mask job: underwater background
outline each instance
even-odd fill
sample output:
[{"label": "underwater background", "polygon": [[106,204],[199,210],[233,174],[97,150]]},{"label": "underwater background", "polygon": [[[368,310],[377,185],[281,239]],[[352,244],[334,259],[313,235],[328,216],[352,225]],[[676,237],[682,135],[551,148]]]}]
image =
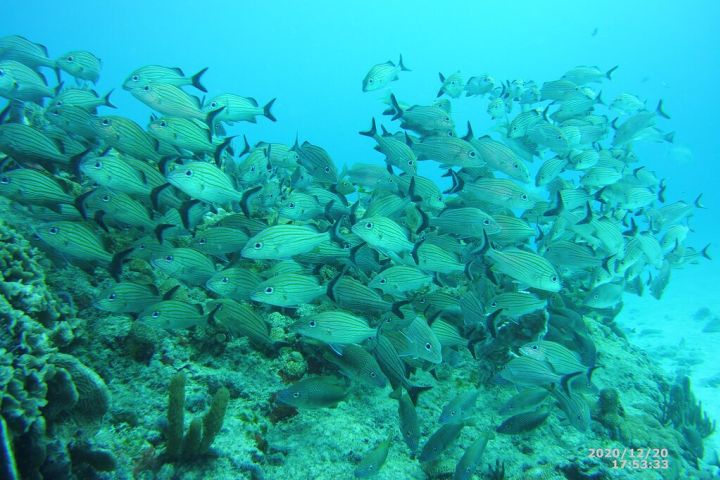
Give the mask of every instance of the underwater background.
[{"label": "underwater background", "polygon": [[[625,293],[612,326],[592,329],[600,366],[592,376],[601,391],[586,394],[593,418],[586,431],[570,428],[554,412],[544,426],[510,435],[494,434],[478,457],[475,477],[454,473],[461,455],[506,419],[497,409],[509,399],[514,386],[483,378],[467,351],[453,355],[436,371],[419,372],[420,384],[433,383],[435,387],[419,396],[420,450],[440,425],[436,419],[450,399],[476,388],[482,390],[460,436],[430,467],[409,450],[398,427],[397,400],[363,385],[335,407],[285,411],[272,396],[302,378],[326,372],[322,356],[283,346],[270,355],[223,331],[129,334],[133,318],[94,310],[92,300],[112,283],[107,274],[67,265],[62,256],[44,256],[42,245],[33,243],[32,257],[20,262],[39,279],[24,295],[44,298],[23,310],[49,328],[40,341],[33,332],[9,338],[50,343],[37,360],[104,384],[99,395],[110,405],[98,416],[62,408],[34,408],[47,427],[32,435],[4,427],[3,448],[14,446],[20,477],[5,469],[3,478],[353,478],[359,466],[376,461],[377,479],[434,478],[711,478],[718,476],[720,445],[703,420],[720,418],[720,372],[715,353],[720,333],[717,261],[702,258],[674,269],[661,297]],[[384,117],[386,90],[363,92],[362,80],[372,66],[401,56],[409,70],[387,86],[401,101],[432,105],[441,85],[437,74],[490,75],[499,82],[521,78],[542,85],[578,65],[596,65],[604,72],[618,65],[611,78],[593,86],[607,103],[623,92],[639,96],[652,111],[660,98],[670,119],[657,120],[664,132],[675,132],[673,142],[637,141],[631,146],[641,164],[666,181],[666,202],[692,202],[702,193],[702,206],[690,216],[687,245],[699,250],[716,243],[720,179],[717,95],[720,3],[708,1],[604,2],[576,1],[526,2],[335,2],[107,1],[37,2],[4,1],[0,37],[19,35],[46,46],[52,59],[72,50],[88,50],[103,60],[99,80],[92,86],[101,96],[113,89],[112,102],[118,110],[102,109],[103,115],[122,115],[145,127],[153,111],[121,86],[130,73],[144,65],[178,66],[189,75],[208,67],[202,78],[209,98],[226,91],[258,99],[260,106],[277,97],[271,111],[277,121],[238,122],[226,129],[239,153],[242,138],[293,145],[296,136],[328,151],[339,171],[358,163],[385,165],[371,140],[357,132],[368,130],[372,118],[390,127],[390,117]],[[185,429],[198,417],[218,430],[210,452],[181,458],[168,457],[168,390],[185,383]],[[452,117],[461,137],[469,119],[476,136],[497,133],[500,122],[487,115],[488,97],[463,96],[452,100]],[[33,223],[7,201],[0,205],[4,257],[27,256]],[[612,459],[593,457],[594,449],[671,449],[671,468],[652,469],[645,464],[613,469]],[[298,313],[249,303],[287,334]],[[4,345],[3,394],[11,397],[10,370],[20,368],[11,345]],[[619,393],[625,410],[620,419],[602,420],[608,396],[607,388]],[[453,185],[442,169],[423,163],[421,172],[445,190]],[[73,397],[58,386],[62,374],[43,372],[25,383],[45,378],[49,386],[36,389]],[[3,330],[16,322],[3,306]],[[540,160],[528,164],[533,178]],[[383,461],[366,457],[378,449]],[[214,426],[212,412],[224,412]],[[44,74],[54,86],[52,69]],[[190,290],[182,298],[199,299]],[[33,402],[30,392],[19,401]],[[75,83],[63,73],[65,86]]]}]

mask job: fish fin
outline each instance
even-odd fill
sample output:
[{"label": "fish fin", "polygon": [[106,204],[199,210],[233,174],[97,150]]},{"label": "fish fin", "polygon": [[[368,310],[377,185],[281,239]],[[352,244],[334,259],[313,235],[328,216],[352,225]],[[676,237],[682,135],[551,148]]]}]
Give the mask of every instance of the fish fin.
[{"label": "fish fin", "polygon": [[103,210],[97,210],[93,216],[93,220],[97,223],[100,228],[109,233],[109,229],[105,223],[104,221],[104,217],[107,213]]},{"label": "fish fin", "polygon": [[242,151],[239,153],[238,158],[239,158],[245,155],[251,151],[251,148],[249,143],[246,137],[246,135],[243,135],[244,146]]},{"label": "fish fin", "polygon": [[565,209],[564,203],[560,191],[556,192],[556,202],[557,204],[555,208],[548,210],[543,213],[543,216],[557,216],[563,213]]},{"label": "fish fin", "polygon": [[111,94],[115,91],[112,88],[106,95],[102,97],[103,101],[103,105],[112,108],[118,108],[111,102],[110,98]]},{"label": "fish fin", "polygon": [[203,86],[201,82],[201,78],[203,75],[208,69],[208,67],[205,67],[191,77],[191,82],[192,86],[201,91],[207,93],[207,89]]},{"label": "fish fin", "polygon": [[216,132],[215,131],[215,118],[227,107],[223,106],[208,113],[205,118],[205,122],[208,126],[208,130],[209,140],[211,141]]},{"label": "fish fin", "polygon": [[81,215],[83,219],[87,220],[89,218],[87,210],[85,205],[85,201],[90,195],[96,191],[96,189],[93,189],[84,193],[77,197],[73,203],[75,207]]},{"label": "fish fin", "polygon": [[373,137],[377,135],[377,131],[375,119],[373,117],[372,119],[371,128],[367,131],[360,131],[359,134],[364,136]]},{"label": "fish fin", "polygon": [[342,356],[343,354],[344,349],[344,345],[342,344],[332,344],[332,342],[329,346],[337,355]]},{"label": "fish fin", "polygon": [[252,196],[257,193],[262,189],[262,185],[258,185],[244,191],[240,202],[240,206],[242,211],[246,217],[250,218],[249,201]]},{"label": "fish fin", "polygon": [[222,164],[222,154],[230,145],[235,136],[229,136],[224,139],[220,145],[216,148],[213,156],[215,160],[216,165],[221,168]]},{"label": "fish fin", "polygon": [[500,316],[504,309],[499,309],[494,312],[486,317],[486,326],[485,324],[487,330],[493,338],[497,338],[497,331],[498,333],[497,324],[497,320]]},{"label": "fish fin", "polygon": [[419,260],[418,251],[420,247],[426,240],[427,239],[423,239],[417,242],[416,242],[411,252],[411,255],[417,266],[418,265],[419,267]]},{"label": "fish fin", "polygon": [[183,225],[187,230],[192,230],[190,223],[190,211],[192,207],[198,204],[203,203],[201,201],[196,199],[192,199],[185,202],[180,207],[179,211]]},{"label": "fish fin", "polygon": [[152,206],[155,210],[159,210],[159,196],[163,190],[171,186],[171,183],[166,183],[152,189],[150,197]]},{"label": "fish fin", "polygon": [[618,65],[616,65],[608,70],[605,74],[606,78],[610,80],[611,80],[611,76],[614,71],[620,66]]},{"label": "fish fin", "polygon": [[440,72],[438,72],[439,78],[441,82],[445,82],[445,76]]},{"label": "fish fin", "polygon": [[701,209],[705,209],[706,208],[702,203],[702,198],[703,194],[702,193],[698,195],[694,201],[694,206],[697,208]]},{"label": "fish fin", "polygon": [[709,260],[712,260],[712,257],[710,253],[710,248],[711,244],[707,244],[701,251],[701,255],[705,258]]},{"label": "fish fin", "polygon": [[272,98],[268,103],[264,105],[263,110],[263,115],[267,118],[273,122],[277,121],[275,116],[272,114],[271,109],[273,105],[276,100],[276,98]]},{"label": "fish fin", "polygon": [[419,399],[420,394],[433,388],[432,386],[421,386],[411,385],[406,389],[411,400],[413,405],[417,405],[418,397]]},{"label": "fish fin", "polygon": [[[571,391],[569,383],[573,378],[583,373],[582,371],[579,371],[571,373],[562,376],[561,381],[560,381],[562,389],[566,392],[567,395],[571,395]],[[597,367],[593,367],[593,369],[595,368]]]},{"label": "fish fin", "polygon": [[416,183],[415,180],[416,176],[412,176],[410,182],[408,190],[408,196],[412,202],[417,203],[422,201],[422,197],[419,196],[415,194]]},{"label": "fish fin", "polygon": [[663,100],[659,99],[655,112],[660,116],[666,119],[670,119],[671,117],[666,113],[664,109]]},{"label": "fish fin", "polygon": [[350,259],[353,264],[357,266],[356,256],[359,249],[366,245],[366,242],[362,242],[350,249]]},{"label": "fish fin", "polygon": [[590,224],[593,220],[594,218],[592,210],[589,202],[586,202],[586,216],[576,224],[579,225]]},{"label": "fish fin", "polygon": [[430,224],[430,220],[428,215],[424,210],[420,208],[416,205],[416,209],[419,213],[421,217],[421,223],[418,227],[414,233],[419,234],[423,231],[428,228]]}]

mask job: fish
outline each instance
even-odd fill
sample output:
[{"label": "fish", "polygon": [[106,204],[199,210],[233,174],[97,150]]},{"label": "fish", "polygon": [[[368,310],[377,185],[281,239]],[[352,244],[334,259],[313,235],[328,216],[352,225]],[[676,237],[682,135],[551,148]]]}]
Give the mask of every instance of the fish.
[{"label": "fish", "polygon": [[446,77],[441,73],[438,74],[442,85],[436,96],[439,97],[445,94],[452,98],[458,98],[465,89],[465,82],[460,72],[456,72]]},{"label": "fish", "polygon": [[182,69],[175,67],[168,67],[157,65],[147,65],[134,70],[125,80],[122,85],[123,89],[130,91],[143,86],[147,83],[157,83],[173,85],[179,87],[189,85],[203,92],[207,92],[207,89],[202,85],[201,80],[208,68],[203,68],[195,74],[191,76],[186,76]]},{"label": "fish", "polygon": [[582,65],[573,68],[565,73],[561,78],[563,80],[568,80],[573,82],[578,85],[584,85],[588,83],[599,83],[606,79],[610,80],[612,74],[618,67],[617,65],[606,71],[602,71],[596,66],[588,66]]},{"label": "fish", "polygon": [[93,118],[93,125],[98,137],[108,145],[114,148],[120,152],[142,160],[158,161],[160,157],[150,136],[138,124],[131,120],[120,116],[100,116]]},{"label": "fish", "polygon": [[550,363],[544,360],[540,360],[534,357],[525,355],[513,359],[507,363],[499,375],[501,378],[519,386],[546,386],[552,384],[561,383],[563,376],[555,371]]},{"label": "fish", "polygon": [[[67,105],[66,106],[54,107],[46,111],[45,118],[51,123],[60,128],[66,133],[75,136],[83,137],[83,139],[93,141],[97,136],[96,130],[93,126],[92,114],[86,110],[79,106]],[[85,152],[85,148],[83,144],[81,151]]]},{"label": "fish", "polygon": [[451,118],[449,112],[441,107],[436,105],[428,106],[415,105],[405,108],[400,105],[394,95],[390,95],[393,109],[393,120],[401,119],[401,128],[408,129],[420,134],[430,135],[447,133],[454,131],[454,123]]},{"label": "fish", "polygon": [[151,122],[148,126],[148,133],[159,140],[164,141],[173,146],[181,150],[185,150],[199,154],[211,154],[218,164],[223,151],[227,148],[234,137],[227,137],[221,140],[213,138],[210,128],[204,123],[191,119],[175,117],[161,117]]},{"label": "fish", "polygon": [[450,274],[464,272],[466,268],[465,264],[460,262],[453,254],[436,245],[426,243],[424,239],[415,244],[411,255],[419,269],[428,272],[433,272],[446,274]]},{"label": "fish", "polygon": [[480,76],[473,76],[469,78],[465,86],[466,96],[480,96],[491,92],[495,87],[495,79],[489,75],[485,74]]},{"label": "fish", "polygon": [[486,234],[485,245],[480,253],[487,256],[493,263],[493,269],[510,277],[517,283],[541,290],[553,292],[559,292],[562,287],[560,277],[551,263],[543,257],[533,252],[513,248],[500,251],[492,248]]},{"label": "fish", "polygon": [[388,86],[391,82],[399,79],[399,73],[402,71],[410,71],[403,63],[402,55],[400,55],[397,65],[390,60],[386,62],[372,66],[365,76],[362,82],[362,91],[366,92],[378,90]]},{"label": "fish", "polygon": [[443,425],[431,435],[424,445],[419,456],[420,462],[429,462],[436,459],[452,445],[459,436],[465,424],[461,423],[451,423]]},{"label": "fish", "polygon": [[167,248],[153,256],[150,263],[154,267],[168,275],[188,285],[204,285],[216,272],[215,265],[206,255],[191,248],[180,247],[178,248]]},{"label": "fish", "polygon": [[474,414],[475,404],[479,395],[479,390],[470,390],[460,393],[459,393],[444,406],[441,412],[439,419],[439,424],[464,423]]},{"label": "fish", "polygon": [[248,237],[242,230],[226,227],[213,226],[201,232],[196,232],[189,246],[203,253],[224,258],[226,254],[233,254],[241,251],[248,241]]},{"label": "fish", "polygon": [[309,226],[301,225],[282,224],[268,227],[247,240],[246,246],[242,249],[241,254],[244,258],[252,259],[277,260],[289,259],[297,255],[309,252],[322,243],[330,239],[330,232],[321,233]]},{"label": "fish", "polygon": [[209,303],[209,307],[213,313],[211,315],[212,320],[223,327],[233,335],[238,336],[247,337],[250,342],[263,348],[270,349],[275,346],[276,342],[271,336],[269,325],[258,315],[254,309],[244,304],[228,298],[223,298]]},{"label": "fish", "polygon": [[210,203],[227,204],[235,201],[239,202],[243,197],[243,193],[235,189],[232,179],[218,167],[211,163],[200,161],[190,161],[177,166],[166,174],[166,178],[169,183],[192,198]]},{"label": "fish", "polygon": [[513,181],[508,179],[490,178],[483,178],[469,184],[467,182],[462,189],[461,196],[471,199],[475,199],[495,205],[507,207],[514,209],[530,209],[535,205],[535,201],[527,191]]},{"label": "fish", "polygon": [[433,160],[438,162],[443,167],[448,167],[452,166],[474,168],[485,166],[485,162],[472,144],[460,138],[444,135],[432,135],[424,137],[421,141],[413,142],[410,145],[418,160]]},{"label": "fish", "polygon": [[550,390],[543,388],[529,388],[519,392],[508,400],[499,408],[499,412],[504,415],[518,413],[532,409],[536,410],[550,395]]},{"label": "fish", "polygon": [[315,181],[325,184],[336,184],[338,181],[338,173],[334,162],[327,151],[320,146],[314,145],[307,141],[301,145],[297,145],[297,141],[293,149],[298,155],[298,164],[305,168]]},{"label": "fish", "polygon": [[47,47],[41,44],[33,42],[22,36],[18,35],[11,35],[0,38],[0,59],[13,60],[20,62],[32,68],[43,67],[55,68],[55,62],[48,57],[48,52]]},{"label": "fish", "polygon": [[326,286],[319,284],[315,276],[302,275],[293,273],[286,273],[277,275],[259,284],[252,289],[249,295],[250,299],[257,302],[282,307],[296,307],[302,304],[310,303],[319,296],[326,292]]},{"label": "fish", "polygon": [[278,402],[301,409],[333,407],[346,398],[349,391],[346,382],[336,377],[330,376],[319,376],[315,377],[309,377],[299,381],[287,388],[276,393],[276,398]]},{"label": "fish", "polygon": [[510,417],[504,421],[497,427],[495,431],[503,434],[514,435],[534,430],[543,424],[547,419],[550,413],[550,410],[541,410],[529,412],[523,412]]},{"label": "fish", "polygon": [[[210,119],[210,113],[217,112],[217,114],[212,117],[214,121],[233,123],[231,122],[243,121],[253,123],[257,123],[256,116],[263,116],[273,122],[277,121],[271,110],[276,98],[272,99],[263,106],[259,106],[258,101],[251,97],[243,97],[238,95],[226,93],[212,98],[202,107],[202,111],[207,114]],[[209,119],[208,123],[212,123]]]},{"label": "fish", "polygon": [[408,240],[408,235],[405,229],[389,218],[378,216],[373,217],[364,218],[352,226],[352,232],[373,248],[384,254],[398,254],[404,252],[410,251],[414,248],[414,244]]},{"label": "fish", "polygon": [[501,229],[494,217],[479,208],[469,207],[460,207],[458,208],[448,208],[444,210],[436,217],[430,218],[430,225],[438,228],[440,231],[457,235],[461,237],[473,237],[482,238],[484,232],[491,234],[499,233]]},{"label": "fish", "polygon": [[343,311],[336,310],[323,312],[298,320],[292,327],[293,331],[305,337],[311,338],[329,344],[341,352],[343,344],[360,344],[376,335],[378,330],[369,326],[366,319]]},{"label": "fish", "polygon": [[524,356],[532,358],[541,362],[545,362],[552,367],[553,371],[561,375],[571,374],[574,372],[583,372],[588,371],[588,375],[592,373],[592,369],[588,370],[588,367],[580,362],[579,355],[561,344],[555,342],[543,340],[527,343],[520,347],[520,353]]},{"label": "fish", "polygon": [[569,393],[560,389],[556,389],[552,392],[552,396],[556,399],[558,405],[565,415],[566,418],[570,424],[579,431],[584,432],[588,430],[590,426],[591,420],[590,408],[587,402],[581,394],[570,391]]},{"label": "fish", "polygon": [[146,83],[141,86],[132,88],[130,92],[133,96],[149,107],[161,114],[170,117],[177,117],[193,119],[197,119],[209,123],[210,113],[203,111],[200,99],[187,93],[179,87],[171,84],[161,83]]},{"label": "fish", "polygon": [[409,139],[406,134],[405,141],[398,140],[393,136],[384,134],[378,135],[375,119],[373,117],[371,127],[368,131],[360,131],[358,134],[372,138],[377,142],[376,150],[384,154],[386,163],[389,166],[396,167],[402,171],[410,175],[415,175],[417,172],[417,158],[415,153],[409,144]]},{"label": "fish", "polygon": [[419,447],[420,431],[418,417],[415,406],[409,396],[403,393],[403,389],[399,386],[398,391],[398,414],[401,433],[405,442],[413,455]]},{"label": "fish", "polygon": [[505,292],[496,294],[487,305],[488,312],[491,313],[501,310],[504,315],[517,318],[534,312],[538,310],[543,310],[547,304],[547,300],[539,298],[528,292],[521,291],[517,292]]},{"label": "fish", "polygon": [[137,321],[141,322],[154,327],[168,330],[185,329],[205,324],[207,319],[201,306],[197,304],[191,304],[177,300],[164,300],[148,307],[139,314]]},{"label": "fish", "polygon": [[384,465],[387,458],[392,441],[392,437],[390,435],[388,438],[366,453],[354,471],[355,478],[366,478],[378,474],[383,465]]},{"label": "fish", "polygon": [[470,138],[470,142],[487,165],[493,169],[502,172],[510,177],[523,183],[530,183],[530,173],[523,161],[511,148],[500,142],[494,140],[489,136],[486,135],[478,139]]},{"label": "fish", "polygon": [[111,101],[110,97],[114,90],[107,91],[109,92],[101,97],[95,90],[80,88],[64,88],[54,96],[48,105],[47,109],[50,110],[59,107],[64,107],[69,106],[78,107],[83,109],[90,113],[96,113],[98,107],[105,106],[111,108],[117,108]]},{"label": "fish", "polygon": [[113,255],[105,249],[104,245],[94,231],[84,224],[68,221],[59,221],[39,225],[34,228],[36,235],[44,242],[54,249],[66,256],[80,260],[93,261],[108,264],[113,260]]},{"label": "fish", "polygon": [[342,347],[342,356],[336,353],[325,355],[324,358],[339,368],[341,372],[350,379],[371,387],[380,388],[386,388],[388,380],[383,372],[374,356],[363,347],[358,345],[349,344]]},{"label": "fish", "polygon": [[139,313],[162,300],[157,287],[151,284],[142,284],[131,282],[121,282],[105,289],[97,295],[93,301],[93,306],[98,309],[113,313]]},{"label": "fish", "polygon": [[69,193],[70,187],[67,183],[61,184],[54,177],[35,169],[25,168],[17,168],[0,173],[0,194],[17,202],[35,205],[41,205],[57,209],[57,204],[71,204],[75,203],[75,197]]},{"label": "fish", "polygon": [[[258,274],[247,268],[237,267],[231,267],[216,273],[207,280],[205,284],[206,288],[222,297],[235,300],[249,300],[251,292],[263,281]],[[218,228],[228,228],[226,227],[215,227]]]},{"label": "fish", "polygon": [[361,282],[349,276],[345,275],[343,270],[327,286],[327,296],[339,307],[359,312],[366,312],[371,313],[386,312],[391,310],[398,314],[399,303],[394,304],[383,299],[378,293]]},{"label": "fish", "polygon": [[490,432],[485,432],[478,437],[475,441],[466,448],[464,453],[458,462],[453,475],[453,480],[471,480],[475,472],[480,465],[487,444],[494,435]]},{"label": "fish", "polygon": [[62,70],[80,80],[86,80],[97,84],[102,66],[101,60],[92,53],[88,51],[69,51],[55,60],[55,65]]},{"label": "fish", "polygon": [[420,289],[432,283],[432,277],[417,268],[401,265],[396,265],[388,268],[376,274],[368,285],[371,288],[375,288],[380,289],[383,293],[396,295]]},{"label": "fish", "polygon": [[56,90],[48,86],[45,79],[39,74],[31,68],[22,63],[12,60],[0,60],[0,96],[16,100],[39,102],[44,98],[51,97],[57,93]]},{"label": "fish", "polygon": [[621,300],[625,285],[621,284],[606,283],[598,286],[589,291],[582,304],[592,308],[612,308]]},{"label": "fish", "polygon": [[28,125],[15,123],[5,123],[0,125],[0,151],[20,162],[34,162],[42,164],[46,164],[49,162],[64,165],[69,165],[71,158],[59,150],[58,145],[40,131]]}]

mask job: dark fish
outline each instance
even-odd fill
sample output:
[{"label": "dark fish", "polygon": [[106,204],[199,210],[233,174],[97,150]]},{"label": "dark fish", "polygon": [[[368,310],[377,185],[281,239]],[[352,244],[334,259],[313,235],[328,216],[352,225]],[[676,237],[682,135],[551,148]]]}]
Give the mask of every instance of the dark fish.
[{"label": "dark fish", "polygon": [[347,383],[336,377],[328,376],[319,376],[304,379],[283,390],[279,391],[276,396],[277,400],[285,404],[299,408],[315,408],[332,407],[336,405],[346,397],[348,393]]},{"label": "dark fish", "polygon": [[465,425],[464,423],[452,423],[443,425],[428,439],[423,448],[419,457],[421,462],[428,462],[436,459],[445,451],[446,451],[459,436],[462,429]]},{"label": "dark fish", "polygon": [[500,425],[496,428],[496,432],[504,434],[519,434],[533,430],[543,424],[549,416],[549,410],[537,410],[539,411],[528,412],[524,412],[513,416],[507,419]]},{"label": "dark fish", "polygon": [[391,445],[392,438],[389,437],[364,455],[361,461],[354,471],[355,478],[367,478],[378,474],[385,462]]}]

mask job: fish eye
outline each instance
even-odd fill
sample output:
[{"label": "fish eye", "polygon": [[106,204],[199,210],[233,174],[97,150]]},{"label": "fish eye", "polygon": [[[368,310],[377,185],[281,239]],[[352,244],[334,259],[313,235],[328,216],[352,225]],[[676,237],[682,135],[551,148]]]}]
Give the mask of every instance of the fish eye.
[{"label": "fish eye", "polygon": [[117,294],[115,292],[111,293],[108,297],[108,300],[112,300],[111,301],[116,299],[117,298]]},{"label": "fish eye", "polygon": [[432,346],[428,341],[424,346],[427,351],[431,351],[432,350]]},{"label": "fish eye", "polygon": [[593,295],[593,299],[598,300],[599,298],[599,294],[595,293],[597,294]]},{"label": "fish eye", "polygon": [[327,165],[324,169],[325,173],[329,173],[330,171],[329,165],[328,167]]},{"label": "fish eye", "polygon": [[374,226],[372,222],[368,222],[365,224],[365,228],[369,230],[373,228],[373,226]]},{"label": "fish eye", "polygon": [[65,59],[69,62],[73,62],[74,61],[74,57],[71,55],[72,56],[69,56]]},{"label": "fish eye", "polygon": [[165,258],[166,261],[170,262],[174,260],[174,259],[173,255],[167,255]]},{"label": "fish eye", "polygon": [[295,208],[295,204],[294,202],[290,202],[288,205],[289,208]]},{"label": "fish eye", "polygon": [[193,175],[193,171],[191,169],[187,169],[189,170],[186,170],[185,174],[188,178],[189,177]]},{"label": "fish eye", "polygon": [[490,224],[490,223],[489,219],[485,219],[483,222],[483,225],[489,226]]},{"label": "fish eye", "polygon": [[229,277],[224,277],[221,279],[221,283],[227,284],[229,281]]},{"label": "fish eye", "polygon": [[513,166],[513,168],[517,168],[515,169],[519,168],[519,165],[516,163],[514,163]]},{"label": "fish eye", "polygon": [[497,303],[498,302],[494,301],[491,303],[491,307],[495,308],[496,306],[497,308]]},{"label": "fish eye", "polygon": [[254,244],[254,248],[257,249],[261,249],[263,247],[263,243],[261,242],[257,242]]},{"label": "fish eye", "polygon": [[371,77],[371,79],[369,79],[369,83],[374,83],[374,81]]},{"label": "fish eye", "polygon": [[218,106],[218,102],[216,101],[214,101],[210,103],[210,105],[213,109],[214,108]]},{"label": "fish eye", "polygon": [[270,286],[269,286],[265,288],[264,292],[267,294],[272,294],[274,292],[274,288]]},{"label": "fish eye", "polygon": [[471,151],[470,150],[469,155],[471,158],[475,158],[476,154],[475,151]]},{"label": "fish eye", "polygon": [[314,328],[315,326],[316,328],[316,322],[315,320],[311,320],[308,324],[309,326]]},{"label": "fish eye", "polygon": [[295,392],[291,395],[294,396],[292,397],[296,399],[300,397],[300,393],[299,392]]},{"label": "fish eye", "polygon": [[148,91],[150,91],[150,89],[149,85],[145,85],[143,88],[143,90],[147,92]]},{"label": "fish eye", "polygon": [[135,81],[139,81],[140,78],[139,75],[136,74],[131,77],[131,80]]},{"label": "fish eye", "polygon": [[558,281],[558,277],[556,275],[552,275],[554,276],[551,276],[551,282],[556,282]]},{"label": "fish eye", "polygon": [[95,168],[101,168],[102,166],[102,162],[98,161],[96,161],[94,165]]},{"label": "fish eye", "polygon": [[167,126],[167,122],[165,120],[161,120],[163,121],[160,121],[159,125],[162,127],[166,127]]},{"label": "fish eye", "polygon": [[201,238],[198,243],[201,245],[205,245],[207,241],[206,240],[205,238]]},{"label": "fish eye", "polygon": [[531,348],[534,350],[538,350],[539,346],[535,344],[536,345],[532,345]]},{"label": "fish eye", "polygon": [[256,168],[255,168],[254,164],[252,167],[251,165],[250,171],[253,172],[254,172]]},{"label": "fish eye", "polygon": [[107,126],[111,124],[109,123],[111,123],[109,119],[103,119],[101,123],[103,124],[101,125]]},{"label": "fish eye", "polygon": [[382,285],[386,284],[387,280],[385,278],[381,278],[379,282]]},{"label": "fish eye", "polygon": [[522,194],[521,197],[522,200],[528,200],[528,198],[527,194]]},{"label": "fish eye", "polygon": [[103,195],[102,199],[105,203],[106,202],[110,201],[110,195],[106,194],[104,195]]},{"label": "fish eye", "polygon": [[371,377],[375,378],[378,375],[373,371],[371,371],[370,374]]},{"label": "fish eye", "polygon": [[60,232],[58,227],[52,227],[48,230],[50,234],[54,235]]},{"label": "fish eye", "polygon": [[160,311],[155,310],[157,311],[153,311],[151,315],[153,319],[154,318],[158,318],[160,315]]},{"label": "fish eye", "polygon": [[0,183],[5,185],[10,183],[10,178],[6,176],[2,176],[4,177],[0,178]]},{"label": "fish eye", "polygon": [[55,102],[55,104],[58,108],[59,107],[63,105],[63,102],[60,100],[59,100]]}]

